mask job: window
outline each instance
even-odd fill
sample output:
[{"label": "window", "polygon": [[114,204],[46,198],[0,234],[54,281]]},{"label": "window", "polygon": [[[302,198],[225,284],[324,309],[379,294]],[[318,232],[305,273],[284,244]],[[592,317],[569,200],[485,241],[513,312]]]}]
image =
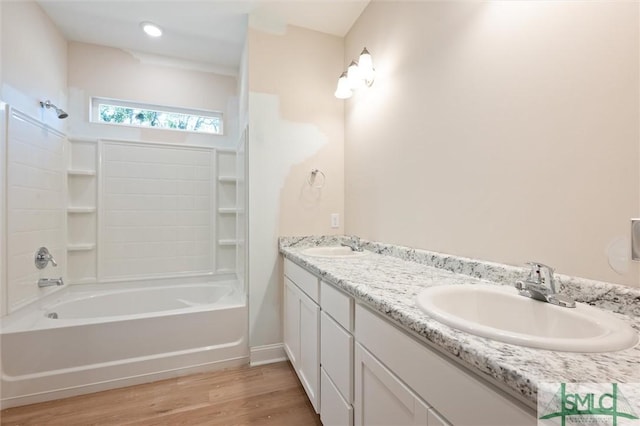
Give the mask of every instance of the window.
[{"label": "window", "polygon": [[162,129],[223,135],[223,115],[219,112],[147,104],[95,97],[92,100],[92,117],[91,121],[99,123]]}]

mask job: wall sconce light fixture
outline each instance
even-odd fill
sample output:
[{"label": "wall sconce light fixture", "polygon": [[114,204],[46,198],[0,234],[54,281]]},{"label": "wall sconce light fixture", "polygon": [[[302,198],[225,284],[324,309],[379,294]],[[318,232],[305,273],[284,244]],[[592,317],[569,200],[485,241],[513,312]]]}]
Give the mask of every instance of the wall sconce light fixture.
[{"label": "wall sconce light fixture", "polygon": [[340,99],[346,99],[352,97],[353,91],[363,87],[371,87],[374,81],[375,75],[375,70],[373,67],[372,59],[371,55],[365,47],[360,55],[358,62],[354,61],[351,62],[346,72],[343,72],[339,78],[335,96]]}]

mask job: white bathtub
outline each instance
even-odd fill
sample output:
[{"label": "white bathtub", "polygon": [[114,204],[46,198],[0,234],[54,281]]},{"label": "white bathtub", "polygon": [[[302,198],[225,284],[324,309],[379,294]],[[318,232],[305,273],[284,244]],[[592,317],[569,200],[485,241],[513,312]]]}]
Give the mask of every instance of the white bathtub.
[{"label": "white bathtub", "polygon": [[[184,284],[168,286],[141,286],[134,288],[125,285],[80,286],[72,286],[42,301],[38,305],[3,318],[0,339],[2,359],[1,407],[5,408],[103,390],[236,365],[248,362],[248,349],[247,338],[248,318],[245,298],[235,282],[200,284]],[[57,319],[49,318],[54,312]]]}]

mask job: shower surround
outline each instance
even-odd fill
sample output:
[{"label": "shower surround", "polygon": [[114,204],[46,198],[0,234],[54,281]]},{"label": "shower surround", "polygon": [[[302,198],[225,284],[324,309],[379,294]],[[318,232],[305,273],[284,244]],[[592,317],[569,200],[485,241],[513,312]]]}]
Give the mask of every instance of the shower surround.
[{"label": "shower surround", "polygon": [[[249,359],[247,303],[242,274],[237,273],[237,258],[244,262],[242,247],[238,239],[244,225],[236,201],[244,198],[238,184],[236,150],[203,145],[139,139],[69,136],[8,105],[3,116],[7,131],[3,135],[2,145],[7,151],[7,202],[3,212],[7,216],[6,268],[7,278],[3,283],[1,340],[2,352],[1,408],[21,405],[247,363]],[[47,246],[59,265],[37,270],[33,255],[40,246]],[[38,279],[64,277],[65,286],[38,288]]]}]

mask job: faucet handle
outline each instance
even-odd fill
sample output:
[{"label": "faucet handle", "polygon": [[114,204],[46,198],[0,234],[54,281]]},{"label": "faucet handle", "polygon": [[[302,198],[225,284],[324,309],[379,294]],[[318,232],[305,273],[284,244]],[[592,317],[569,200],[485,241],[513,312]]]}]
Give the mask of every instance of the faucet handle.
[{"label": "faucet handle", "polygon": [[538,262],[526,262],[532,268],[529,274],[528,281],[549,287],[555,294],[555,287],[554,270],[552,267],[542,264]]},{"label": "faucet handle", "polygon": [[46,247],[40,247],[35,255],[35,266],[39,269],[43,269],[47,266],[50,261],[55,268],[57,263],[49,251]]}]

